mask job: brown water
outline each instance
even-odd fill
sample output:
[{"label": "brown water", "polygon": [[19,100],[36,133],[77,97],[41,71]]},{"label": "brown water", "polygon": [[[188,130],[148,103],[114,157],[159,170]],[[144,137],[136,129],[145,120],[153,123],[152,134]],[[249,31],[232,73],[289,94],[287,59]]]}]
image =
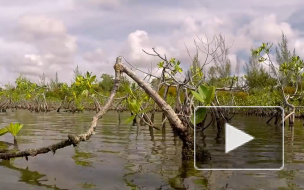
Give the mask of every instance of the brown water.
[{"label": "brown water", "polygon": [[[29,162],[22,158],[14,159],[10,161],[0,161],[0,189],[304,189],[304,131],[301,120],[297,120],[294,129],[285,128],[285,169],[280,171],[198,171],[194,169],[193,162],[183,163],[181,159],[181,143],[178,137],[174,137],[171,129],[168,125],[165,131],[156,131],[152,134],[146,126],[139,127],[122,124],[118,126],[118,118],[115,112],[109,112],[99,123],[96,133],[88,142],[83,142],[77,147],[68,147],[57,151],[55,155],[51,153],[34,157],[29,157]],[[79,114],[59,113],[31,113],[27,111],[19,111],[15,112],[1,113],[0,118],[1,123],[0,128],[11,122],[18,122],[23,123],[24,127],[17,137],[19,149],[36,148],[49,145],[66,138],[67,134],[77,134],[86,130],[90,124],[93,112]],[[0,137],[1,141],[12,143],[13,139],[10,134]],[[0,148],[11,147],[14,145],[0,143]],[[121,118],[127,118],[130,114],[126,112]],[[160,115],[157,115],[156,120],[160,124]],[[209,136],[214,135],[210,129]],[[211,138],[206,142],[211,143]],[[254,117],[249,119],[255,121]]]}]

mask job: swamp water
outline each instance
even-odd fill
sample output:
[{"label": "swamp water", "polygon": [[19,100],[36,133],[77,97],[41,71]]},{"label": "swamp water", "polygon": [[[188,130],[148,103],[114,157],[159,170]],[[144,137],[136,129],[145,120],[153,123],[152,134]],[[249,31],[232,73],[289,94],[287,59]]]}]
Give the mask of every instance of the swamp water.
[{"label": "swamp water", "polygon": [[[181,148],[182,144],[178,137],[175,138],[169,125],[162,131],[154,130],[153,135],[146,126],[139,127],[122,124],[118,126],[118,117],[116,112],[109,112],[99,121],[96,133],[89,141],[80,143],[76,148],[71,146],[56,151],[56,154],[50,153],[29,158],[29,162],[23,158],[19,158],[8,161],[0,161],[0,189],[134,189],[304,189],[304,129],[301,120],[296,120],[294,128],[285,127],[285,168],[279,171],[198,171],[194,169],[193,162],[186,163],[181,161]],[[49,145],[67,138],[67,134],[78,134],[88,130],[94,112],[86,112],[78,114],[60,113],[34,113],[18,110],[17,112],[0,113],[0,128],[11,122],[19,122],[25,125],[17,137],[19,149],[36,148]],[[206,145],[212,145],[215,141],[215,128],[210,127],[206,132]],[[7,134],[1,137],[0,141],[13,143],[13,135]],[[253,123],[264,121],[255,117],[246,117],[246,121],[251,119]],[[13,147],[13,145],[1,142],[0,149]],[[160,124],[161,114],[156,114],[156,124]],[[125,111],[122,115],[122,121],[130,115]],[[269,130],[275,130],[274,126],[269,126]],[[267,154],[267,147],[262,150]]]}]

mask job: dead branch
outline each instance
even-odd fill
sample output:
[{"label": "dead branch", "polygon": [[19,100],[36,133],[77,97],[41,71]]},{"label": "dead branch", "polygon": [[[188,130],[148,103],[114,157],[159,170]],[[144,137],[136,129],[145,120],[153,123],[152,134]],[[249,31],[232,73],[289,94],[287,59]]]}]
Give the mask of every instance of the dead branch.
[{"label": "dead branch", "polygon": [[4,153],[0,153],[0,159],[7,160],[11,158],[21,157],[25,157],[28,161],[28,156],[35,156],[39,154],[43,154],[47,153],[51,151],[55,154],[56,150],[66,147],[71,145],[76,146],[82,141],[86,141],[89,140],[92,135],[93,135],[97,125],[98,120],[107,112],[110,107],[110,106],[113,101],[119,86],[120,82],[121,71],[120,69],[121,61],[122,57],[118,57],[114,66],[115,72],[115,81],[113,89],[109,97],[107,102],[101,110],[94,116],[90,127],[87,131],[86,133],[80,134],[76,136],[77,135],[68,135],[68,139],[62,141],[51,145],[49,146],[36,149],[28,149],[23,151],[13,152]]},{"label": "dead branch", "polygon": [[121,66],[120,67],[120,71],[123,72],[133,79],[147,94],[151,97],[162,110],[168,119],[171,125],[183,132],[185,132],[187,129],[183,124],[177,115],[169,104],[161,98],[162,97],[149,86],[151,85],[149,85],[142,80],[130,69],[121,63],[117,65]]}]

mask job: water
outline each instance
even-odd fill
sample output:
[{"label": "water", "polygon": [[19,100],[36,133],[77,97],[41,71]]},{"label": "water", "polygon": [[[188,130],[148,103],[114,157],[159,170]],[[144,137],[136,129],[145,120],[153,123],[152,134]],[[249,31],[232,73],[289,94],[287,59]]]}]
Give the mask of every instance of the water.
[{"label": "water", "polygon": [[[211,126],[204,130],[204,134],[200,131],[196,131],[196,138],[197,144],[205,147],[213,156],[211,161],[195,164],[199,168],[217,168],[222,169],[229,168],[233,168],[270,169],[268,168],[278,169],[282,167],[283,163],[283,147],[283,130],[282,126],[278,126],[267,124],[268,117],[248,116],[237,114],[229,124],[253,136],[254,139],[248,143],[241,146],[229,153],[225,154],[225,132],[218,134],[216,126]],[[206,123],[209,123],[208,119]]]},{"label": "water", "polygon": [[[115,112],[109,112],[99,123],[96,133],[89,141],[83,142],[75,148],[71,146],[57,151],[55,155],[51,153],[30,157],[28,161],[23,158],[19,158],[8,161],[0,161],[0,189],[282,189],[304,189],[304,130],[302,126],[303,121],[297,120],[293,129],[285,128],[285,170],[276,171],[198,171],[193,168],[193,162],[181,162],[181,148],[182,144],[178,137],[174,137],[169,125],[164,132],[155,130],[152,135],[147,127],[139,127],[122,124],[118,126],[118,118]],[[0,114],[0,128],[11,122],[18,122],[23,123],[24,127],[17,137],[19,149],[36,148],[49,145],[67,138],[67,134],[76,134],[86,131],[90,124],[94,112],[87,112],[80,114],[58,113],[31,113],[27,111],[19,111]],[[0,148],[13,148],[13,138],[9,133],[4,136],[0,137],[0,141],[5,141],[10,143],[0,143]],[[160,124],[161,115],[159,113],[156,118],[157,123]],[[121,118],[127,118],[130,113],[124,112]],[[255,121],[255,117],[250,120]],[[212,130],[210,127],[210,135]]]}]

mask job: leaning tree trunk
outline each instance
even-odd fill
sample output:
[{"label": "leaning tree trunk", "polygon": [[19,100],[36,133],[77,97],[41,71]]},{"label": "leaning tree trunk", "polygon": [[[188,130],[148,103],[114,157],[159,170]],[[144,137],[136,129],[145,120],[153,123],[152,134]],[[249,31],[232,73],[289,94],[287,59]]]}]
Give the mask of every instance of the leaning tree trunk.
[{"label": "leaning tree trunk", "polygon": [[[156,103],[162,110],[162,111],[168,119],[169,122],[175,132],[176,132],[183,143],[182,157],[185,159],[189,160],[194,158],[194,132],[192,127],[188,123],[185,118],[181,117],[180,119],[178,116],[169,104],[154,90],[146,83],[141,79],[130,69],[124,65],[120,63],[121,64],[116,64],[115,69],[120,70],[121,72],[126,74],[130,77],[149,95]],[[209,153],[203,149],[197,146],[196,147],[196,156],[197,160],[203,160],[210,157]]]}]

